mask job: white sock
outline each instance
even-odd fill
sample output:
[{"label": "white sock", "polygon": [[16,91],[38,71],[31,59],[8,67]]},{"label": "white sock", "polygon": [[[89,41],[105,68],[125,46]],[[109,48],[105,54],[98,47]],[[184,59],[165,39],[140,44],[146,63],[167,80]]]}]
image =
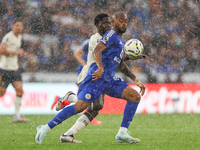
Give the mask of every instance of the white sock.
[{"label": "white sock", "polygon": [[128,129],[124,127],[120,127],[119,131],[117,132],[127,132]]},{"label": "white sock", "polygon": [[70,96],[69,94],[68,101],[71,103],[76,103],[78,99],[77,96],[78,95],[71,94]]},{"label": "white sock", "polygon": [[22,97],[18,96],[16,96],[14,106],[15,104],[15,113],[16,117],[20,117],[20,110]]},{"label": "white sock", "polygon": [[43,126],[47,129],[48,133],[49,131],[50,133],[51,129],[48,125],[47,123],[46,125]]},{"label": "white sock", "polygon": [[80,116],[76,122],[64,135],[70,135],[75,134],[81,130],[90,123],[90,121],[87,116],[83,114],[83,115]]}]

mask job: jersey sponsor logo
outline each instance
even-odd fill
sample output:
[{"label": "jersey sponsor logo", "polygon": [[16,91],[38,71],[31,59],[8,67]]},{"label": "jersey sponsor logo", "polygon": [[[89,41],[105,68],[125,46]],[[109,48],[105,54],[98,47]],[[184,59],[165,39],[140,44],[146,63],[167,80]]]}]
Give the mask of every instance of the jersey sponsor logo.
[{"label": "jersey sponsor logo", "polygon": [[120,55],[121,60],[124,56],[124,49],[122,47],[122,50],[120,54]]},{"label": "jersey sponsor logo", "polygon": [[119,63],[121,62],[121,58],[120,60],[116,55],[114,58],[114,62],[115,61]]},{"label": "jersey sponsor logo", "polygon": [[90,95],[89,93],[85,95],[86,100],[87,99],[91,99],[91,93]]},{"label": "jersey sponsor logo", "polygon": [[119,63],[120,63],[122,58],[123,58],[124,54],[124,49],[122,47],[122,50],[120,54],[120,58],[119,59],[116,55],[114,58],[114,61],[118,62]]}]

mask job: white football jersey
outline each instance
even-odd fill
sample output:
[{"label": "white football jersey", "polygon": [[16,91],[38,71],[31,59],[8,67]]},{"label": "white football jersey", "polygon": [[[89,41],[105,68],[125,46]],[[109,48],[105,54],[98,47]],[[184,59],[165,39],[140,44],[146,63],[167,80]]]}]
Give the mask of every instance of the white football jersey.
[{"label": "white football jersey", "polygon": [[[6,34],[3,38],[2,43],[6,44],[7,46],[6,50],[7,49],[9,51],[15,51],[21,47],[21,43],[22,35],[18,35],[18,37],[14,35],[13,31],[10,31],[10,32]],[[18,55],[10,55],[8,56],[4,55],[0,55],[0,68],[4,70],[18,70],[19,67],[18,62]]]},{"label": "white football jersey", "polygon": [[88,52],[87,61],[87,65],[82,68],[82,70],[77,79],[77,82],[78,84],[82,82],[86,76],[86,75],[91,64],[95,62],[93,54],[93,52],[96,46],[102,37],[99,33],[97,33],[93,35],[90,37]]}]

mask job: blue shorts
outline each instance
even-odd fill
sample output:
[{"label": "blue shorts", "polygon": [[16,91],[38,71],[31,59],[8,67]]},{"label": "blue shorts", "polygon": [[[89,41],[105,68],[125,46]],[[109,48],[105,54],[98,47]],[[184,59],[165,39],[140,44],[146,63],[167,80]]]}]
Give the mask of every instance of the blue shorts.
[{"label": "blue shorts", "polygon": [[129,86],[125,81],[118,77],[114,76],[109,82],[105,81],[102,79],[101,78],[96,81],[92,81],[92,76],[87,76],[83,81],[80,86],[78,92],[78,99],[81,100],[89,102],[95,102],[99,97],[101,93],[106,94],[112,97],[119,98],[121,98],[122,93],[124,89],[128,86]]}]

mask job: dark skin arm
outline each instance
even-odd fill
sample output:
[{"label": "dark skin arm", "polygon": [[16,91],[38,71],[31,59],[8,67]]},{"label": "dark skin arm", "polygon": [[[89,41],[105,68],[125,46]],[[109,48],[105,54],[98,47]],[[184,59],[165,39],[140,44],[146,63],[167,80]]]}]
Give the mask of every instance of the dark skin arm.
[{"label": "dark skin arm", "polygon": [[123,58],[118,67],[118,68],[121,72],[127,76],[135,82],[138,87],[140,87],[140,92],[142,96],[144,95],[146,87],[144,86],[142,82],[138,79],[137,78],[131,71],[128,67],[124,62],[124,60]]},{"label": "dark skin arm", "polygon": [[81,48],[78,48],[74,53],[73,55],[78,62],[83,66],[85,66],[87,64],[83,59],[81,56],[84,52]]},{"label": "dark skin arm", "polygon": [[134,57],[126,55],[124,57],[124,61],[131,60],[143,59],[147,58],[147,55],[143,55],[145,54],[141,55],[137,56],[139,57]]},{"label": "dark skin arm", "polygon": [[92,76],[93,79],[91,80],[95,81],[101,77],[104,71],[104,69],[102,61],[102,51],[103,51],[107,48],[105,44],[104,44],[100,41],[95,48],[93,53],[95,61],[98,67],[97,71],[95,71],[95,72]]}]

